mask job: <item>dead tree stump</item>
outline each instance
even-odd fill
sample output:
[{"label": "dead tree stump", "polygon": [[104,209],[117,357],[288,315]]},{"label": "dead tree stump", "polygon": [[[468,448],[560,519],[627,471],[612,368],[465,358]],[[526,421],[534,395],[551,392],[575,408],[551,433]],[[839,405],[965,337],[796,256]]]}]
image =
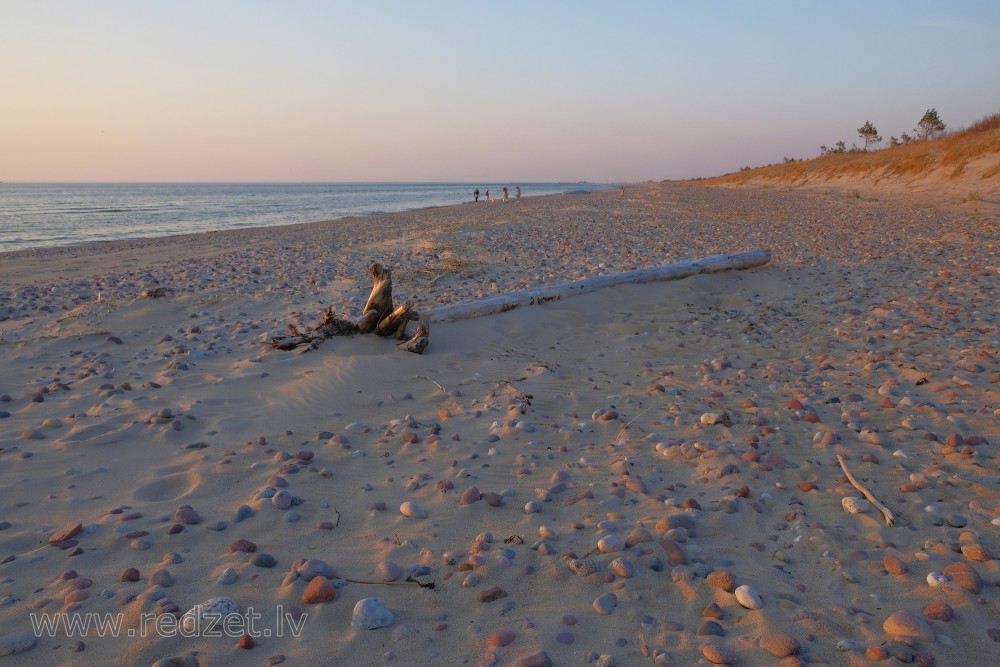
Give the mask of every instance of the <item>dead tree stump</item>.
[{"label": "dead tree stump", "polygon": [[[408,302],[394,309],[392,301],[392,285],[391,272],[378,263],[374,263],[368,268],[375,284],[357,323],[336,318],[331,308],[327,309],[320,325],[303,333],[293,325],[288,325],[289,334],[272,337],[269,344],[273,349],[288,350],[307,345],[305,352],[314,349],[329,337],[373,333],[382,336],[394,336],[400,340],[407,340],[406,329],[409,322],[420,317]],[[422,354],[428,343],[429,325],[421,321],[412,339],[397,346],[401,349]]]}]

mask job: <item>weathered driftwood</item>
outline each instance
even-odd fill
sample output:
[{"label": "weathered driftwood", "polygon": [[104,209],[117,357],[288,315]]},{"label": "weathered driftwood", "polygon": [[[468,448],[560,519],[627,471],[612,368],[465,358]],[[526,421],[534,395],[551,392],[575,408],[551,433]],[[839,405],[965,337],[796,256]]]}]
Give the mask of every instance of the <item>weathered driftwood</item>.
[{"label": "weathered driftwood", "polygon": [[392,290],[391,271],[378,263],[373,263],[368,270],[372,276],[374,283],[372,291],[362,312],[362,317],[358,322],[358,326],[361,333],[371,333],[383,318],[393,310],[392,301]]},{"label": "weathered driftwood", "polygon": [[[429,341],[429,322],[445,322],[482,316],[507,311],[522,306],[539,304],[626,283],[643,283],[678,279],[698,274],[753,268],[767,264],[771,258],[770,253],[762,249],[742,253],[711,256],[701,259],[618,273],[561,284],[488,297],[472,301],[453,304],[418,313],[408,304],[393,308],[391,271],[374,262],[369,269],[374,282],[372,291],[357,323],[336,319],[329,308],[321,325],[304,333],[289,324],[290,335],[273,337],[270,342],[272,348],[288,350],[304,345],[312,349],[331,336],[359,333],[375,333],[382,336],[393,335],[403,342],[396,347],[422,354]],[[407,341],[406,327],[411,320],[418,320],[418,327]]]},{"label": "weathered driftwood", "polygon": [[[288,324],[289,334],[270,338],[270,347],[287,351],[307,344],[305,351],[314,349],[325,340],[331,337],[364,333],[375,333],[382,336],[394,335],[400,340],[405,340],[407,323],[420,316],[408,303],[394,309],[392,303],[392,288],[391,271],[374,262],[369,269],[375,284],[357,323],[338,319],[333,315],[332,308],[328,308],[320,325],[303,333],[292,324]],[[427,348],[429,328],[426,323],[421,322],[411,340],[397,346],[408,351],[422,353]]]},{"label": "weathered driftwood", "polygon": [[308,345],[307,351],[316,347],[324,340],[334,336],[344,336],[359,333],[359,328],[355,323],[345,320],[338,319],[333,315],[332,307],[325,312],[323,320],[320,325],[306,332],[301,332],[292,324],[288,325],[289,335],[272,337],[270,341],[270,346],[275,349],[290,350],[303,345]]},{"label": "weathered driftwood", "polygon": [[848,479],[854,487],[860,491],[882,514],[887,526],[892,527],[895,523],[895,516],[892,511],[876,499],[873,494],[860,484],[853,476],[847,468],[842,456],[838,454],[836,458]]},{"label": "weathered driftwood", "polygon": [[472,301],[452,304],[422,312],[422,316],[430,322],[445,322],[478,317],[508,311],[521,306],[536,305],[563,298],[592,292],[602,288],[628,283],[644,283],[679,279],[698,274],[719,272],[736,269],[749,269],[767,264],[771,257],[769,251],[755,250],[743,253],[718,255],[695,260],[589,278],[573,282],[486,297]]},{"label": "weathered driftwood", "polygon": [[411,310],[411,305],[408,303],[398,307],[379,321],[375,329],[376,335],[387,336],[394,335],[401,340],[405,338],[405,331],[407,324],[418,314]]},{"label": "weathered driftwood", "polygon": [[[410,339],[396,345],[396,347],[403,350],[422,354],[426,348],[429,341],[429,324],[426,319],[420,319],[416,331]],[[406,336],[396,336],[402,339]]]}]

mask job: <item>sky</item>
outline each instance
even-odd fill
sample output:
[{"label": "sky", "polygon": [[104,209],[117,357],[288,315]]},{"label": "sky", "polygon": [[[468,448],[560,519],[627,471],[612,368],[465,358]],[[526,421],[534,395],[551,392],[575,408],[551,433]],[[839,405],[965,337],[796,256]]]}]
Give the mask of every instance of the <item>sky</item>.
[{"label": "sky", "polygon": [[706,177],[794,158],[812,158],[839,140],[864,145],[856,130],[870,120],[885,139],[912,131],[926,110],[933,107],[948,127],[957,129],[1000,110],[1000,3],[995,0],[761,0],[448,2],[432,0],[270,1],[0,0],[0,182],[294,181],[625,182]]}]

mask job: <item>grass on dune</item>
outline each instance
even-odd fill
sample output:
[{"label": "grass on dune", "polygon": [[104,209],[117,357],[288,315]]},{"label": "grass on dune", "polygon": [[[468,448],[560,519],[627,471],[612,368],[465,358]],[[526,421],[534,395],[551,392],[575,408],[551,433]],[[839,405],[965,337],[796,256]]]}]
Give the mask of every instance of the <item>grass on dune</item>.
[{"label": "grass on dune", "polygon": [[1000,112],[983,118],[968,127],[931,140],[916,141],[893,147],[867,152],[862,151],[832,154],[809,160],[790,162],[747,170],[706,180],[719,184],[741,184],[756,178],[784,182],[827,180],[849,177],[896,178],[918,177],[937,171],[946,177],[957,177],[962,175],[970,163],[981,158],[995,157],[995,163],[982,172],[982,178],[990,178],[1000,173]]}]

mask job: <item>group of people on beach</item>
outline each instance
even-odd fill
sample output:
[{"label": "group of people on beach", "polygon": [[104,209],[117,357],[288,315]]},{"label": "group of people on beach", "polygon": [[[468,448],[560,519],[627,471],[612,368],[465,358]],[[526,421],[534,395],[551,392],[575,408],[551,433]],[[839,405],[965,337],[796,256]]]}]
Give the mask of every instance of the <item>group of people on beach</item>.
[{"label": "group of people on beach", "polygon": [[[488,203],[492,203],[496,199],[491,199],[489,189],[486,187],[484,194],[484,200]],[[508,200],[508,187],[504,186],[502,190],[502,203],[506,203]],[[521,190],[519,186],[515,186],[515,199],[519,201],[521,194]],[[480,190],[477,188],[473,192],[474,200],[477,204],[480,196]]]}]

